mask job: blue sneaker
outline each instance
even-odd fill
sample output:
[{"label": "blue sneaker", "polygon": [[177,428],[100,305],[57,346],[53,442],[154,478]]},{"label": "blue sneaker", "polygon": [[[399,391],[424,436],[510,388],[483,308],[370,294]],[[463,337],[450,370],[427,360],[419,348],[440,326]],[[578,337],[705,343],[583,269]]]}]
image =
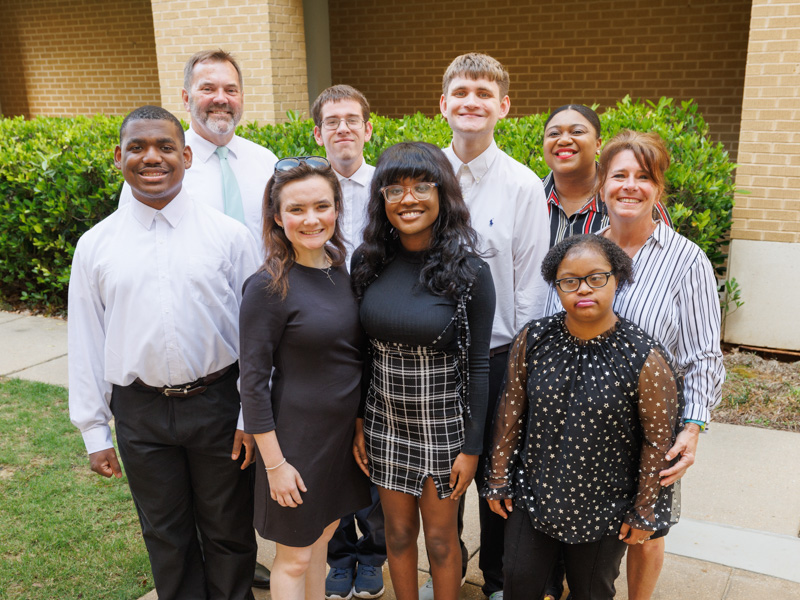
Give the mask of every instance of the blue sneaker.
[{"label": "blue sneaker", "polygon": [[325,582],[325,598],[328,600],[348,600],[352,597],[353,591],[353,569],[349,568],[339,568],[331,567],[327,575]]},{"label": "blue sneaker", "polygon": [[378,598],[384,593],[385,589],[383,579],[382,567],[377,567],[358,563],[357,572],[353,589],[353,593],[355,597],[363,599],[373,599]]}]

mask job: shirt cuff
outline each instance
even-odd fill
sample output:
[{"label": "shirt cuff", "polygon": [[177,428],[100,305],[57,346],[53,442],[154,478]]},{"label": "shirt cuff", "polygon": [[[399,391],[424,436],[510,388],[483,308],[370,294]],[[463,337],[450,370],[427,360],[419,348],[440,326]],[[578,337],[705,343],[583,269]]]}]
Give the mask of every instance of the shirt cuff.
[{"label": "shirt cuff", "polygon": [[88,454],[90,454],[114,447],[111,434],[111,430],[109,425],[99,425],[82,432],[83,438]]},{"label": "shirt cuff", "polygon": [[242,408],[240,407],[239,415],[238,416],[236,429],[239,430],[245,431]]},{"label": "shirt cuff", "polygon": [[684,421],[698,421],[705,424],[709,422],[710,412],[708,408],[704,405],[691,403],[687,402],[684,411],[683,417]]}]

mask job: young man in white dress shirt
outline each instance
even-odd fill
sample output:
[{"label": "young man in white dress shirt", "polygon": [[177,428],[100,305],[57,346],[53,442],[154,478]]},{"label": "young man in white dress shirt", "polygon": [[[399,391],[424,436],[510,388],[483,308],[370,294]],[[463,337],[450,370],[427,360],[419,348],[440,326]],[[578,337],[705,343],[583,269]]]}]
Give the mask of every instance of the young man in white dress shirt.
[{"label": "young man in white dress shirt", "polygon": [[[499,149],[494,140],[494,129],[498,121],[509,114],[509,74],[498,61],[486,55],[471,53],[456,57],[444,74],[440,110],[453,132],[452,143],[445,151],[461,184],[465,201],[470,211],[472,225],[479,234],[481,250],[488,252],[485,260],[490,266],[495,285],[497,302],[492,334],[490,358],[490,384],[484,450],[491,439],[491,424],[506,365],[509,345],[518,330],[530,320],[543,316],[548,289],[540,274],[541,261],[549,248],[549,220],[542,182],[529,168],[513,159]],[[481,543],[480,566],[484,576],[483,592],[492,599],[502,598],[503,519],[490,511],[486,502],[480,502]],[[481,460],[476,475],[476,483],[482,484],[484,464]]]},{"label": "young man in white dress shirt", "polygon": [[[353,252],[362,242],[364,229],[367,223],[367,207],[374,167],[366,163],[363,156],[364,145],[371,138],[370,106],[362,93],[349,85],[336,85],[326,89],[317,98],[311,108],[311,114],[315,124],[314,135],[316,142],[325,148],[327,157],[342,186],[343,194],[343,210],[340,216],[340,224],[345,235],[348,254],[346,264],[349,269]],[[372,501],[370,506],[340,520],[340,524],[328,545],[327,561],[330,567],[326,580],[326,599],[331,600],[345,600],[354,595],[359,598],[377,598],[384,593],[382,567],[387,557],[385,542],[383,513],[376,486],[371,485]],[[356,521],[361,535],[356,531]]]},{"label": "young man in white dress shirt", "polygon": [[[272,175],[277,158],[270,150],[234,134],[235,130],[243,115],[244,105],[243,79],[240,67],[232,55],[222,50],[196,52],[187,62],[184,69],[184,86],[181,93],[184,105],[190,116],[190,127],[185,133],[186,143],[193,151],[193,167],[186,174],[184,185],[192,197],[244,222],[261,248],[262,230],[262,203],[266,183]],[[240,192],[242,215],[233,214],[226,210],[222,160],[227,161],[233,173]],[[130,201],[130,186],[124,185],[120,200],[120,205]],[[220,156],[220,152],[228,154],[225,159]]]},{"label": "young man in white dress shirt", "polygon": [[255,241],[243,225],[194,200],[182,186],[184,172],[193,162],[178,119],[160,107],[144,106],[128,114],[122,125],[114,160],[132,190],[133,199],[82,236],[75,250],[69,289],[70,418],[83,434],[92,470],[105,477],[122,477],[108,422],[114,415],[119,451],[138,513],[159,600],[195,600],[209,598],[252,600],[251,586],[257,548],[252,523],[253,502],[250,464],[255,453],[252,436],[244,434],[237,388],[238,322],[242,283],[259,266]]}]

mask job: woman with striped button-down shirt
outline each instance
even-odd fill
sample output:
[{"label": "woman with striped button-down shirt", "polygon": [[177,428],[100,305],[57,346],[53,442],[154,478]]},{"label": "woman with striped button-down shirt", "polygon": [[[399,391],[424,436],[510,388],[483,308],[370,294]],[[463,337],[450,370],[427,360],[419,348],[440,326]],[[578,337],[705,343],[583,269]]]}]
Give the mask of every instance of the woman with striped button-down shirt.
[{"label": "woman with striped button-down shirt", "polygon": [[[720,347],[720,308],[712,265],[701,249],[661,221],[653,219],[653,209],[665,191],[665,172],[671,162],[665,146],[659,135],[624,130],[607,143],[600,157],[598,172],[598,189],[607,209],[610,226],[598,233],[618,244],[633,260],[635,281],[617,294],[613,306],[617,313],[638,325],[665,347],[676,370],[684,379],[684,427],[667,455],[668,460],[680,455],[680,460],[672,467],[660,473],[662,485],[669,485],[681,478],[694,461],[699,434],[709,420],[709,412],[720,401],[725,372]],[[660,574],[664,552],[664,532],[640,546],[629,548],[627,564],[629,599],[650,598]]]}]

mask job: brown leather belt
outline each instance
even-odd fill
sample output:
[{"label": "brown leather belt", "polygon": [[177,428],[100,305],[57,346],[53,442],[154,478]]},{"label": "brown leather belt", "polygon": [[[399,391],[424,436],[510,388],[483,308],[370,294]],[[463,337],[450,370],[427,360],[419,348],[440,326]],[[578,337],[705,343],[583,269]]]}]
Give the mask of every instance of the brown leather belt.
[{"label": "brown leather belt", "polygon": [[133,383],[137,386],[148,391],[170,397],[189,398],[200,394],[206,391],[209,386],[219,380],[230,370],[233,365],[230,365],[222,369],[192,382],[175,386],[170,386],[156,387],[145,384],[141,379],[137,378]]},{"label": "brown leather belt", "polygon": [[511,344],[508,344],[491,349],[489,353],[490,359],[497,355],[508,352],[510,348]]}]

